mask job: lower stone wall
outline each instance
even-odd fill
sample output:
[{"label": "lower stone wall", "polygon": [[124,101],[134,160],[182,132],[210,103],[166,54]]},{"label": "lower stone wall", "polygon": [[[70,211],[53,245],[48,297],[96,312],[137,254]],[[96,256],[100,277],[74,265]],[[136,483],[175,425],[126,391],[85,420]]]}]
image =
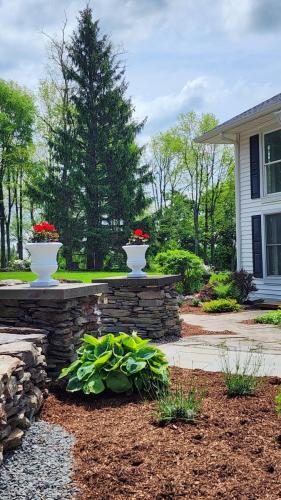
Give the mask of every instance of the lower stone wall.
[{"label": "lower stone wall", "polygon": [[[16,447],[20,444],[24,432],[30,425],[42,405],[43,399],[47,392],[45,387],[47,378],[45,355],[47,345],[45,333],[38,331],[38,335],[29,333],[21,335],[20,329],[15,329],[14,333],[11,328],[7,333],[1,327],[0,340],[0,455],[0,465],[3,460],[3,452]],[[13,332],[17,338],[22,340],[13,342]],[[24,341],[25,338],[29,339],[31,335],[34,342]]]},{"label": "lower stone wall", "polygon": [[110,332],[115,333],[121,331],[126,333],[130,333],[135,330],[144,338],[159,339],[168,336],[178,336],[180,333],[180,324],[178,300],[178,295],[173,284],[155,286],[151,286],[147,283],[143,284],[141,279],[133,282],[126,280],[119,285],[111,286],[110,282],[106,281],[109,287],[109,291],[101,307],[102,333]]},{"label": "lower stone wall", "polygon": [[41,328],[48,332],[48,344],[47,355],[48,375],[53,378],[56,378],[62,368],[69,365],[75,357],[75,351],[80,342],[81,338],[85,332],[90,332],[97,335],[100,325],[98,305],[99,295],[90,295],[90,296],[61,300],[28,300],[0,299],[0,324],[7,325],[32,327]]}]

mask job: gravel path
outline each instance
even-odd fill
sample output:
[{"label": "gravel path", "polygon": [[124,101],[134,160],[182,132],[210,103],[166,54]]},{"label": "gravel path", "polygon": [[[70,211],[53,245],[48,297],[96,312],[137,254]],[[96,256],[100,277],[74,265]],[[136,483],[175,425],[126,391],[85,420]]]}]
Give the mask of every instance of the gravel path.
[{"label": "gravel path", "polygon": [[3,464],[0,468],[0,500],[67,500],[73,498],[74,490],[70,480],[71,466],[72,460],[70,451],[75,439],[61,427],[57,425],[52,425],[43,421],[33,422],[31,427],[25,434],[21,447],[12,452],[7,453]]}]

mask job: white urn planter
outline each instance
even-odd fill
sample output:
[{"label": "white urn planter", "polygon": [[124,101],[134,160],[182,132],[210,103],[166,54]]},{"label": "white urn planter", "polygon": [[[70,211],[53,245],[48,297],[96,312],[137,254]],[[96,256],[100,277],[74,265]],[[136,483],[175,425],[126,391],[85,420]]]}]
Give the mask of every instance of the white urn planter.
[{"label": "white urn planter", "polygon": [[38,275],[38,279],[30,283],[30,287],[48,287],[57,286],[59,283],[59,281],[51,278],[51,274],[57,271],[58,267],[57,260],[57,254],[59,249],[63,244],[59,242],[41,242],[37,243],[28,243],[25,248],[29,251],[31,258],[31,271]]},{"label": "white urn planter", "polygon": [[146,264],[146,259],[145,255],[149,245],[126,245],[122,247],[127,255],[127,265],[132,271],[128,275],[129,278],[143,278],[148,275],[142,270]]}]

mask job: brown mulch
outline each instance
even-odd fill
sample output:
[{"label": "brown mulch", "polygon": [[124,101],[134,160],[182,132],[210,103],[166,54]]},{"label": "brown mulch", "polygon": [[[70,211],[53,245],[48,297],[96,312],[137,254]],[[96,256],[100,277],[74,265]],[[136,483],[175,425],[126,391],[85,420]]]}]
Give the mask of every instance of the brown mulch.
[{"label": "brown mulch", "polygon": [[224,335],[229,334],[234,335],[236,334],[232,332],[227,330],[218,332],[219,331],[211,331],[205,330],[201,327],[197,325],[192,325],[182,321],[181,326],[181,336],[184,337],[194,336],[209,335]]},{"label": "brown mulch", "polygon": [[245,324],[252,325],[257,325],[257,324],[254,319],[245,319],[247,320],[243,320],[239,323]]},{"label": "brown mulch", "polygon": [[207,391],[201,416],[196,424],[171,424],[165,427],[156,426],[153,421],[154,402],[131,400],[127,397],[103,397],[97,398],[60,393],[50,395],[45,402],[41,417],[48,422],[61,425],[76,438],[74,449],[75,463],[73,477],[80,490],[78,500],[100,499],[104,500],[141,499],[150,500],[181,499],[276,500],[281,497],[281,421],[274,410],[274,400],[280,379],[272,379],[261,385],[256,396],[232,399],[226,397],[221,374],[203,372],[199,370],[183,370],[175,368],[173,372],[173,380],[187,386],[190,380]]},{"label": "brown mulch", "polygon": [[197,306],[197,307],[190,305],[187,301],[183,303],[180,308],[180,313],[183,314],[187,314],[189,313],[202,315],[203,314],[207,314],[202,310],[202,306]]}]

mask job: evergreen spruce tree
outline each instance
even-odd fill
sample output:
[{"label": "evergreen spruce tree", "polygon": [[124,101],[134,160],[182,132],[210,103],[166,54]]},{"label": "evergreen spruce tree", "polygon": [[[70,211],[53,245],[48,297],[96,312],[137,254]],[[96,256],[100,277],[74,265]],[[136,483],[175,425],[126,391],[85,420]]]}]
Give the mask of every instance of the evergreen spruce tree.
[{"label": "evergreen spruce tree", "polygon": [[136,123],[133,119],[133,105],[126,95],[127,85],[124,79],[124,69],[117,59],[110,42],[107,37],[101,36],[98,21],[93,22],[91,9],[87,7],[80,14],[77,31],[73,34],[69,48],[69,77],[73,84],[73,100],[76,109],[77,125],[77,135],[80,152],[81,185],[77,186],[83,194],[83,207],[85,215],[85,225],[87,268],[98,270],[102,268],[104,257],[116,235],[131,225],[134,217],[146,207],[143,185],[149,181],[145,167],[140,167],[141,150],[135,142],[136,135],[141,129],[144,123]]}]

